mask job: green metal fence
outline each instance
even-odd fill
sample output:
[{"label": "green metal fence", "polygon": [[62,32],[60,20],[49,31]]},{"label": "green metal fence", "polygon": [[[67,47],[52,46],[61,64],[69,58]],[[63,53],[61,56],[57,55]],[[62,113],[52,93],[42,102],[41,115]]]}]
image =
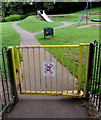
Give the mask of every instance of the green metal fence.
[{"label": "green metal fence", "polygon": [[12,105],[17,102],[17,95],[14,82],[13,68],[12,59],[11,53],[11,49],[6,49],[6,47],[3,47],[1,52],[0,55],[0,62],[1,60],[0,65],[0,106],[1,110],[0,108],[0,113],[3,114],[3,112],[7,110],[9,106],[9,110],[11,106]]},{"label": "green metal fence", "polygon": [[89,82],[88,86],[88,90],[90,98],[95,106],[97,111],[100,116],[101,116],[101,43],[99,46],[97,41],[94,41],[94,43],[90,43],[90,52],[89,63],[88,78],[88,82]]}]

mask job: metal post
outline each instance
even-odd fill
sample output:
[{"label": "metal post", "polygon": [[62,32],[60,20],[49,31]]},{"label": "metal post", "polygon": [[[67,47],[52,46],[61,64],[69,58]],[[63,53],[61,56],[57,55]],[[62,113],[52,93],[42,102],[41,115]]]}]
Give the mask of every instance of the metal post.
[{"label": "metal post", "polygon": [[86,25],[88,22],[88,2],[87,0],[87,4],[86,15]]},{"label": "metal post", "polygon": [[87,79],[88,77],[87,82],[87,87],[86,100],[90,99],[89,98],[89,93],[91,86],[92,76],[93,66],[94,52],[94,43],[90,43],[90,47],[89,58],[88,71],[88,75]]},{"label": "metal post", "polygon": [[16,71],[15,67],[14,54],[14,48],[13,47],[9,47],[10,49],[8,53],[7,54],[9,65],[10,72],[11,78],[10,82],[11,82],[12,89],[13,91],[14,100],[16,103],[18,99],[17,92],[16,78]]}]

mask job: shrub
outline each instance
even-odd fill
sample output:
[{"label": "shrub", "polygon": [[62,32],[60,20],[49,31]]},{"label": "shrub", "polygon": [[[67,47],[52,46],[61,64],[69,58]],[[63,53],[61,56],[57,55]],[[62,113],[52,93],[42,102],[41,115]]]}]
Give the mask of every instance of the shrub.
[{"label": "shrub", "polygon": [[10,15],[10,16],[5,18],[5,21],[8,22],[13,21],[17,21],[25,18],[27,16],[25,15]]},{"label": "shrub", "polygon": [[5,18],[6,23],[7,22],[20,20],[20,15],[10,15],[10,16]]}]

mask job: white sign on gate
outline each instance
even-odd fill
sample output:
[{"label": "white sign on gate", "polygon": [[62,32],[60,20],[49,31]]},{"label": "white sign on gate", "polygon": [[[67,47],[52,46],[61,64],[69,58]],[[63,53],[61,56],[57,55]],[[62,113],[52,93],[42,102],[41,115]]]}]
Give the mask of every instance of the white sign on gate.
[{"label": "white sign on gate", "polygon": [[43,76],[53,76],[54,78],[55,74],[55,63],[52,61],[44,61],[43,64]]}]

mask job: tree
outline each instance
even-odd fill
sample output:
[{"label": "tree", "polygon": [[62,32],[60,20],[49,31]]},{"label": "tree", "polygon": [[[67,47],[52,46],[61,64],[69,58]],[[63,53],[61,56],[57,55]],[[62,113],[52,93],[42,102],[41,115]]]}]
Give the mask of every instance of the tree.
[{"label": "tree", "polygon": [[15,14],[20,14],[20,15],[24,13],[24,11],[23,7],[29,4],[28,2],[2,2],[2,15],[3,13],[6,17],[7,16]]},{"label": "tree", "polygon": [[54,7],[54,2],[44,2],[44,5],[43,5],[46,10],[49,11],[53,11]]}]

